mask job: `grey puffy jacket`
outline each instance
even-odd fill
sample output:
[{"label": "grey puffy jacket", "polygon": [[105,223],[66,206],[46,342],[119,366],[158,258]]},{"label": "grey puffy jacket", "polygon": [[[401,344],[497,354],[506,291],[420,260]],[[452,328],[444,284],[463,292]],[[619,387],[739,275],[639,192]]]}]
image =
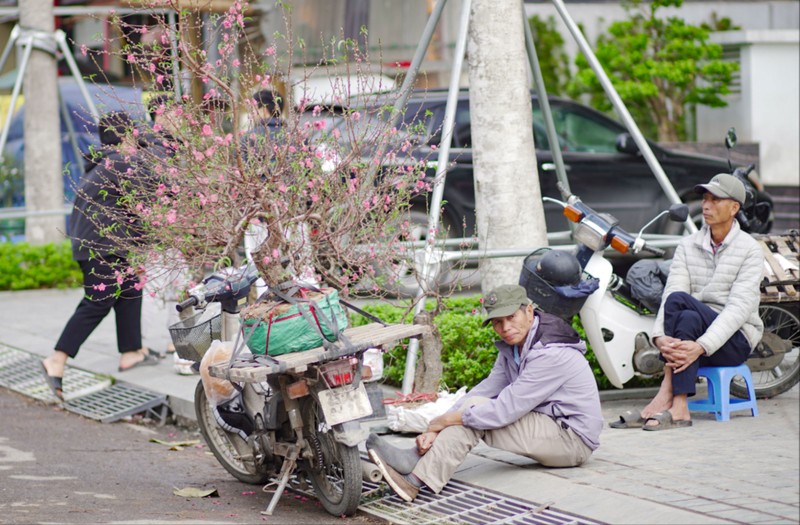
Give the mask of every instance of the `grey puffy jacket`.
[{"label": "grey puffy jacket", "polygon": [[669,294],[675,291],[687,292],[719,313],[718,317],[697,341],[710,356],[723,345],[740,328],[753,349],[760,340],[763,332],[763,324],[758,313],[760,298],[760,284],[763,277],[764,256],[758,241],[742,230],[735,220],[731,230],[715,254],[711,251],[709,227],[705,226],[698,232],[683,239],[677,248],[653,331],[652,338],[664,335],[663,318],[663,304]]}]

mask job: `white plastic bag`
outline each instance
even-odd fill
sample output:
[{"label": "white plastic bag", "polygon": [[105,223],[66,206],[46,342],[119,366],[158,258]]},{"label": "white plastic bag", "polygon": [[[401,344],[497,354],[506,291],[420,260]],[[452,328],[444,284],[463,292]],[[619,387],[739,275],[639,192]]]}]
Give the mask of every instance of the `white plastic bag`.
[{"label": "white plastic bag", "polygon": [[466,387],[463,387],[454,393],[440,392],[436,401],[419,406],[411,409],[401,406],[387,405],[387,423],[390,429],[396,432],[420,433],[425,432],[431,420],[440,415],[444,414],[460,399],[466,394]]},{"label": "white plastic bag", "polygon": [[214,340],[209,348],[202,358],[200,366],[200,374],[206,396],[211,406],[215,407],[231,399],[236,396],[238,392],[232,383],[225,379],[212,377],[209,373],[209,366],[227,363],[230,359],[233,349],[234,343]]}]

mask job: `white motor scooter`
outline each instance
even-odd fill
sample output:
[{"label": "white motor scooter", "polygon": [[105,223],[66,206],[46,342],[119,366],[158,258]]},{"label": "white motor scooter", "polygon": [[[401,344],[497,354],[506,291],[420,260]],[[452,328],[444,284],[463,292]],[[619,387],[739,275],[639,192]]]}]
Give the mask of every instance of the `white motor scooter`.
[{"label": "white motor scooter", "polygon": [[520,281],[533,301],[546,311],[568,318],[578,312],[586,337],[605,375],[615,387],[620,388],[636,375],[653,376],[664,370],[658,351],[651,343],[649,335],[653,329],[654,316],[632,296],[624,280],[614,274],[612,264],[605,257],[604,252],[609,246],[623,254],[647,251],[662,257],[665,251],[647,244],[642,237],[644,230],[667,214],[672,221],[685,221],[689,210],[685,204],[675,204],[651,220],[635,238],[619,226],[618,220],[607,214],[600,214],[581,201],[579,197],[562,192],[567,202],[545,197],[545,200],[559,204],[564,208],[564,215],[577,225],[574,234],[577,247],[574,256],[584,276],[584,294],[565,294],[564,286],[555,286],[537,271],[537,260],[544,256],[546,250],[537,250],[526,259]]},{"label": "white motor scooter", "polygon": [[[561,205],[567,218],[576,224],[574,235],[577,247],[574,253],[560,252],[571,270],[564,275],[576,277],[576,283],[557,282],[544,271],[548,248],[537,250],[526,258],[520,279],[530,298],[545,311],[569,319],[579,313],[586,337],[603,372],[615,387],[620,388],[636,375],[651,377],[663,373],[663,363],[659,358],[659,352],[649,341],[656,315],[635,298],[628,283],[615,274],[604,253],[609,247],[623,254],[647,251],[658,256],[665,255],[662,249],[648,245],[642,237],[646,229],[667,214],[672,221],[684,222],[689,208],[683,204],[675,204],[655,217],[635,236],[625,231],[613,216],[596,212],[577,197],[561,190],[565,202],[545,197],[545,200]],[[753,373],[755,390],[757,398],[769,398],[791,389],[800,379],[800,361],[797,356],[800,337],[800,315],[796,314],[797,305],[762,304],[759,309],[765,328],[763,337],[746,362]],[[741,397],[747,395],[746,386],[738,379],[731,385],[731,393]]]}]

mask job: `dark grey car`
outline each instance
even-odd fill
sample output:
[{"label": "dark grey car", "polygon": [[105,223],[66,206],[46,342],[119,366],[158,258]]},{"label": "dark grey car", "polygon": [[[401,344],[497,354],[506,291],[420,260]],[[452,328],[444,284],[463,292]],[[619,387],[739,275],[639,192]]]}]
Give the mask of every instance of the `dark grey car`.
[{"label": "dark grey car", "polygon": [[[571,190],[596,210],[614,215],[628,231],[636,231],[655,215],[654,210],[667,209],[669,201],[624,127],[600,112],[566,99],[551,98],[550,103]],[[458,99],[451,150],[451,167],[448,171],[444,189],[444,221],[450,228],[450,236],[469,236],[475,233],[475,201],[473,175],[473,158],[468,93],[461,92]],[[694,186],[706,182],[717,173],[731,172],[726,159],[672,151],[650,142],[652,149],[679,196],[690,205],[691,216],[701,221],[698,196],[693,191]],[[447,91],[426,91],[409,99],[404,115],[404,124],[415,123],[414,132],[422,145],[415,154],[436,161],[437,152],[430,147],[440,143]],[[532,97],[535,146],[542,196],[560,198],[554,162],[537,97]],[[755,199],[761,203],[758,220],[752,222],[755,233],[766,233],[771,226],[772,202],[767,194],[758,192]],[[549,232],[567,230],[567,223],[558,205],[545,203],[546,224]],[[674,225],[666,220],[651,233],[677,233]],[[432,179],[436,169],[430,168],[429,175]]]}]

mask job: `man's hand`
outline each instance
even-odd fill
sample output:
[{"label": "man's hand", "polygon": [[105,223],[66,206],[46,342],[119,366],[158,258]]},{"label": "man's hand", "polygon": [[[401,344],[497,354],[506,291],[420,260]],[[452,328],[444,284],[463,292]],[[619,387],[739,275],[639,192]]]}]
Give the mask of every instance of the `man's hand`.
[{"label": "man's hand", "polygon": [[701,345],[694,341],[679,341],[676,343],[672,343],[669,347],[666,352],[661,352],[667,360],[667,366],[673,369],[673,373],[678,373],[684,370],[701,356],[705,354],[705,350]]},{"label": "man's hand", "polygon": [[417,436],[416,441],[417,448],[420,455],[424,455],[431,447],[434,441],[438,435],[438,432],[426,432]]}]

